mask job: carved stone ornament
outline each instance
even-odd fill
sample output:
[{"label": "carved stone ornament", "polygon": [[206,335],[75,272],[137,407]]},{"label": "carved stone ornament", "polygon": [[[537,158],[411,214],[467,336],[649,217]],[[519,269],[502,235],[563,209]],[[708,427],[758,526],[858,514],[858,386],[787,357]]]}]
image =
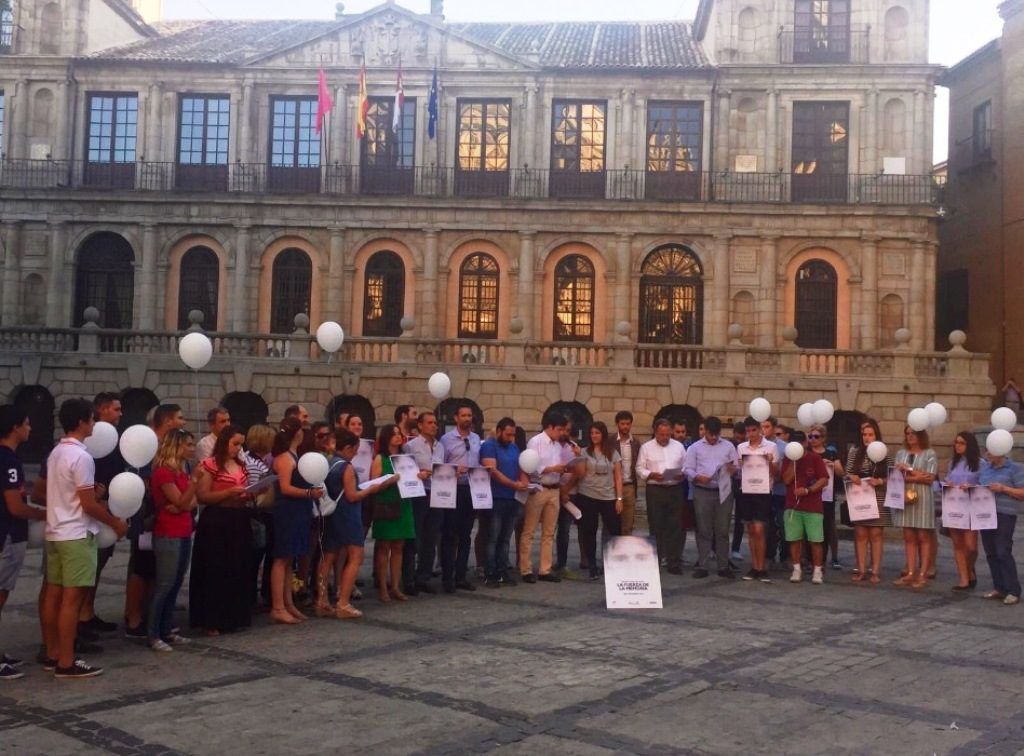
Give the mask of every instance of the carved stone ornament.
[{"label": "carved stone ornament", "polygon": [[428,56],[427,31],[424,27],[412,24],[393,13],[388,12],[380,15],[368,22],[357,27],[350,32],[350,43],[353,53],[363,56],[367,66],[396,66],[400,58],[409,63],[425,64]]}]

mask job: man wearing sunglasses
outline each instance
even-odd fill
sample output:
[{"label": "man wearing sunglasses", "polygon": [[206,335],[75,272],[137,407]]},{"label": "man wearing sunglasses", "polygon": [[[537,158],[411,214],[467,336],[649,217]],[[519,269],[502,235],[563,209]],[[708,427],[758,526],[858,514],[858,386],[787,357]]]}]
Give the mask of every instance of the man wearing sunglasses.
[{"label": "man wearing sunglasses", "polygon": [[473,411],[470,403],[458,402],[454,416],[456,427],[441,437],[440,443],[444,450],[444,462],[458,467],[458,483],[456,491],[456,509],[443,511],[441,546],[442,576],[442,588],[447,593],[454,593],[456,588],[474,592],[475,586],[467,579],[468,561],[472,543],[472,532],[475,518],[468,481],[468,470],[480,466],[480,456],[481,439],[473,430]]}]

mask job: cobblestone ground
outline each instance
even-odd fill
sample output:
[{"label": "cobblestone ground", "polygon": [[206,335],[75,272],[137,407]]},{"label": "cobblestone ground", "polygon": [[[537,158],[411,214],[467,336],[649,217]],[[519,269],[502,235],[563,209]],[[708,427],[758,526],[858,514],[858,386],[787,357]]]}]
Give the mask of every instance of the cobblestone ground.
[{"label": "cobblestone ground", "polygon": [[[527,754],[655,753],[740,754],[959,754],[1024,752],[1024,609],[980,600],[988,571],[981,557],[979,591],[958,601],[947,590],[954,582],[949,541],[942,538],[940,577],[920,593],[891,586],[902,559],[902,543],[888,542],[884,585],[850,584],[848,571],[828,571],[826,586],[792,585],[778,572],[772,585],[663,575],[665,609],[645,612],[607,612],[601,583],[565,582],[416,598],[401,606],[364,599],[365,618],[354,623],[315,619],[293,629],[268,625],[262,616],[248,632],[195,643],[171,654],[157,654],[113,635],[91,660],[106,667],[104,677],[60,683],[27,661],[25,678],[0,686],[0,752],[22,754],[160,754],[464,753],[497,750]],[[30,551],[25,572],[4,613],[0,634],[5,652],[31,659],[35,653],[39,551]],[[119,614],[126,551],[122,546],[104,577],[99,604],[102,617]],[[852,559],[850,543],[841,544],[848,564]]]}]

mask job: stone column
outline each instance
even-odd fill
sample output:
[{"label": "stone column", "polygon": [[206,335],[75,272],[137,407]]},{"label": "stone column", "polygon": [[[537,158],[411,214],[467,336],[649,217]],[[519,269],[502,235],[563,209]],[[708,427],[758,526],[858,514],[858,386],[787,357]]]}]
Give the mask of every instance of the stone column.
[{"label": "stone column", "polygon": [[535,330],[534,259],[534,246],[536,231],[530,230],[519,231],[520,244],[519,265],[519,294],[518,313],[514,311],[513,315],[518,314],[524,325],[522,336],[527,341],[539,338],[539,332]]},{"label": "stone column", "polygon": [[[878,313],[878,275],[877,262],[879,237],[865,234],[862,238],[862,258],[861,262],[862,274],[859,329],[860,333],[860,349],[867,351],[875,350],[878,345],[877,335],[879,330]],[[857,348],[855,344],[851,344],[851,348]],[[856,321],[850,325],[856,325]]]},{"label": "stone column", "polygon": [[30,108],[28,80],[21,79],[16,82],[13,109],[11,116],[12,129],[8,139],[8,153],[14,158],[30,158],[30,153],[28,146],[28,130]]},{"label": "stone column", "polygon": [[773,173],[779,168],[778,155],[778,91],[770,88],[767,92],[766,119],[766,139],[764,172]]},{"label": "stone column", "polygon": [[68,159],[70,155],[69,146],[69,92],[72,91],[68,80],[63,80],[58,83],[55,105],[57,120],[55,143],[51,148],[51,157],[55,160]]},{"label": "stone column", "polygon": [[926,175],[930,173],[930,156],[926,155],[925,94],[923,90],[915,90],[914,95],[914,115],[912,136],[913,142],[913,163],[907,172],[916,175]]},{"label": "stone column", "polygon": [[[63,224],[59,221],[49,223],[49,247],[50,265],[46,302],[46,327],[65,327],[69,325],[65,320],[65,306],[66,302],[74,299],[70,288],[64,285],[66,274],[64,256],[64,232]],[[86,302],[76,304],[82,308],[99,304]]]},{"label": "stone column", "polygon": [[420,317],[418,318],[421,338],[439,338],[444,334],[438,333],[438,308],[442,306],[443,299],[439,297],[440,283],[438,279],[438,248],[439,234],[436,229],[429,228],[424,230],[425,238],[423,272],[424,285],[421,292],[422,299],[419,304]]},{"label": "stone column", "polygon": [[711,313],[705,335],[709,338],[704,342],[715,347],[727,345],[730,307],[730,269],[731,259],[730,252],[732,234],[717,234],[714,238],[713,271],[711,307],[704,310]]},{"label": "stone column", "polygon": [[[148,224],[143,227],[143,237],[141,271],[136,300],[140,303],[136,320],[138,329],[149,331],[156,329],[156,271],[158,251],[157,244],[156,225]],[[213,313],[204,313],[206,317],[210,317]]]},{"label": "stone column", "polygon": [[614,290],[614,301],[613,305],[614,321],[611,325],[611,332],[613,335],[619,323],[623,321],[632,322],[630,307],[631,302],[632,264],[631,250],[633,238],[631,234],[624,233],[617,235],[616,250],[616,263],[617,275]]},{"label": "stone column", "polygon": [[254,162],[255,155],[252,149],[253,117],[252,113],[253,91],[253,86],[251,82],[245,81],[242,87],[242,93],[239,110],[237,116],[239,120],[239,136],[235,149],[236,162]]},{"label": "stone column", "polygon": [[166,157],[160,153],[162,118],[163,82],[157,81],[150,85],[148,96],[148,106],[145,127],[145,138],[144,143],[145,157],[148,162],[160,162]]},{"label": "stone column", "polygon": [[922,351],[926,342],[926,325],[927,291],[925,253],[925,242],[919,241],[913,243],[910,279],[911,286],[909,308],[909,327],[912,335],[911,349],[915,351]]},{"label": "stone column", "polygon": [[926,305],[924,309],[924,330],[925,350],[930,351],[935,349],[937,335],[939,344],[945,344],[948,334],[936,334],[936,325],[935,320],[937,275],[936,270],[938,247],[933,241],[924,245],[925,261],[925,297]]},{"label": "stone column", "polygon": [[878,109],[879,93],[878,89],[873,89],[868,93],[864,113],[864,147],[862,151],[864,163],[858,172],[872,174],[881,168],[879,153],[881,147],[880,143],[878,126],[879,122],[879,113]]},{"label": "stone column", "polygon": [[760,347],[773,349],[777,347],[779,337],[777,312],[780,297],[785,296],[785,289],[779,290],[776,273],[779,235],[766,235],[762,236],[759,260],[760,286],[761,291],[758,304],[759,315],[757,333],[757,343]]},{"label": "stone column", "polygon": [[[711,167],[706,167],[705,170],[726,170],[728,163],[730,126],[731,90],[723,89],[718,92],[718,100],[717,129],[714,137],[716,146],[714,155],[710,156],[712,163]],[[706,164],[702,155],[702,165]]]},{"label": "stone column", "polygon": [[3,263],[2,280],[2,309],[0,309],[0,325],[7,326],[12,326],[17,324],[19,318],[20,268],[20,264],[22,253],[22,223],[18,221],[12,221],[5,224],[7,233],[4,245],[6,252]]},{"label": "stone column", "polygon": [[637,133],[634,127],[635,110],[634,106],[635,98],[635,89],[623,89],[621,100],[621,122],[619,130],[621,137],[618,160],[618,164],[624,168],[637,169],[635,135]]},{"label": "stone column", "polygon": [[538,87],[535,83],[531,83],[526,86],[526,100],[522,131],[525,135],[523,154],[520,163],[535,168],[537,167],[536,135],[538,131],[537,119],[538,115],[536,103],[537,99]]},{"label": "stone column", "polygon": [[250,227],[246,225],[239,225],[236,229],[235,250],[232,273],[233,273],[230,306],[230,329],[235,332],[245,332],[249,330],[246,314],[248,308],[246,282],[249,266],[249,256],[248,251]]},{"label": "stone column", "polygon": [[346,321],[345,312],[344,249],[345,227],[330,227],[328,272],[326,282],[327,289],[324,298],[325,306],[322,314],[321,321],[335,321],[342,325],[346,332],[350,330]]},{"label": "stone column", "polygon": [[347,105],[347,88],[344,84],[335,88],[334,99],[335,105],[330,114],[328,127],[330,136],[330,143],[331,161],[344,165],[348,164],[348,157],[347,122],[350,111]]}]

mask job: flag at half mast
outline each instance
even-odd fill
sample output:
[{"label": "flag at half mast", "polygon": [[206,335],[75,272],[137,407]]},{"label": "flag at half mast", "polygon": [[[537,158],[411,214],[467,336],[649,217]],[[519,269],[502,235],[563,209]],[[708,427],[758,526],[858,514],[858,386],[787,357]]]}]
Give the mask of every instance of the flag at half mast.
[{"label": "flag at half mast", "polygon": [[428,112],[428,137],[433,140],[436,135],[436,130],[438,114],[438,74],[436,65],[435,64],[427,108]]},{"label": "flag at half mast", "polygon": [[402,74],[401,61],[399,60],[394,103],[393,110],[392,131],[397,133],[400,130],[403,108],[405,100],[403,76]]},{"label": "flag at half mast", "polygon": [[357,139],[362,140],[366,131],[366,122],[369,106],[367,93],[365,61],[360,69],[359,80],[359,90],[357,106],[356,122],[355,126]]}]

